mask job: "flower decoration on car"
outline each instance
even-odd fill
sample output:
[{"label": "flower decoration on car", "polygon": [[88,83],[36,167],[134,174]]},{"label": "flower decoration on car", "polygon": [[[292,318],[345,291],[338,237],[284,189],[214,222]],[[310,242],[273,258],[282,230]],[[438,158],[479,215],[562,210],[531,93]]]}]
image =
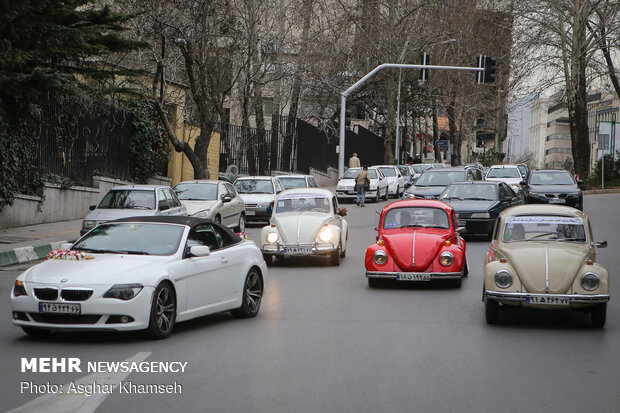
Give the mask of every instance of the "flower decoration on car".
[{"label": "flower decoration on car", "polygon": [[81,251],[71,250],[53,250],[47,255],[47,259],[64,260],[87,260],[94,259],[94,257],[85,253]]},{"label": "flower decoration on car", "polygon": [[248,240],[249,239],[247,235],[245,235],[247,234],[243,232],[239,232],[235,234],[237,235],[241,238],[245,240]]}]

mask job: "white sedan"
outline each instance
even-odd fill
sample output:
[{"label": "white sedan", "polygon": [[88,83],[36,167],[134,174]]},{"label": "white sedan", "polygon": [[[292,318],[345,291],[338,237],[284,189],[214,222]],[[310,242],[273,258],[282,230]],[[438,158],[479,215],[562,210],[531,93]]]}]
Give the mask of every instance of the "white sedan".
[{"label": "white sedan", "polygon": [[339,265],[340,259],[345,257],[348,234],[348,222],[342,217],[346,215],[346,210],[339,208],[337,198],[331,191],[317,188],[288,189],[277,196],[273,206],[273,210],[269,225],[262,228],[260,238],[261,249],[267,263],[271,262],[274,256],[329,256],[332,265]]},{"label": "white sedan", "polygon": [[165,338],[172,332],[175,323],[213,313],[230,310],[237,317],[255,317],[259,311],[267,269],[261,253],[254,242],[243,239],[224,226],[203,219],[190,217],[137,217],[119,220],[99,225],[66,250],[52,251],[45,262],[34,266],[18,276],[11,293],[13,323],[30,335],[43,336],[54,330],[147,330],[153,338]]},{"label": "white sedan", "polygon": [[[365,198],[374,200],[375,202],[379,202],[379,199],[383,198],[384,200],[388,200],[388,181],[384,174],[379,169],[372,167],[368,167],[368,174],[370,181],[370,188],[365,193]],[[355,178],[362,168],[349,168],[338,182],[336,193],[339,200],[350,199],[354,200],[357,198],[357,194],[354,189],[355,183]]]}]

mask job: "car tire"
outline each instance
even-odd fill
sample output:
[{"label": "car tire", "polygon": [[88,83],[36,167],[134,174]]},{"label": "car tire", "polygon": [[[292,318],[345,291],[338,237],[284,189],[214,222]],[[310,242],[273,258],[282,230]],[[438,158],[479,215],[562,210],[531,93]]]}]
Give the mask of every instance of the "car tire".
[{"label": "car tire", "polygon": [[264,285],[262,277],[257,268],[253,267],[249,271],[245,278],[243,290],[242,305],[238,308],[231,311],[232,315],[237,318],[254,318],[259,312],[264,289]]},{"label": "car tire", "polygon": [[591,311],[591,320],[593,328],[603,328],[606,322],[606,309],[607,303],[601,303],[592,307]]},{"label": "car tire", "polygon": [[387,201],[389,197],[389,190],[386,186],[386,190],[383,198],[384,201]]},{"label": "car tire", "polygon": [[330,261],[330,265],[335,266],[339,266],[340,264],[340,252],[341,254],[340,247],[335,251],[331,252],[329,257]]},{"label": "car tire", "polygon": [[376,194],[373,200],[376,204],[377,203],[380,201],[380,190],[381,189],[377,188]]},{"label": "car tire", "polygon": [[462,278],[457,278],[459,279],[452,280],[452,286],[455,288],[460,288],[462,284]]},{"label": "car tire", "polygon": [[244,233],[245,231],[246,225],[245,218],[245,214],[241,213],[240,215],[239,222],[237,227],[235,227],[235,231],[239,233]]},{"label": "car tire", "polygon": [[368,278],[368,282],[369,288],[377,288],[381,286],[381,282],[382,280],[375,278]]},{"label": "car tire", "polygon": [[469,272],[467,259],[465,259],[463,275],[463,277],[467,277]]},{"label": "car tire", "polygon": [[487,300],[485,303],[485,312],[486,322],[489,324],[497,324],[499,321],[499,302],[492,300]]},{"label": "car tire", "polygon": [[159,284],[154,291],[153,296],[150,314],[149,324],[147,331],[152,339],[163,339],[168,337],[173,330],[176,318],[176,295],[172,286],[169,282],[165,281]]},{"label": "car tire", "polygon": [[51,330],[47,329],[43,329],[34,327],[23,326],[21,327],[23,331],[23,332],[27,334],[29,336],[35,338],[45,338],[49,336],[51,334]]}]

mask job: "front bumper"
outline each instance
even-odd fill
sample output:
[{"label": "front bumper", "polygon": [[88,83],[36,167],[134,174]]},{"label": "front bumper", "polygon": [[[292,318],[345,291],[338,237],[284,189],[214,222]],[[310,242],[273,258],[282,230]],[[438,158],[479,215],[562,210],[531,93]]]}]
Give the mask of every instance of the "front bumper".
[{"label": "front bumper", "polygon": [[494,227],[495,222],[495,218],[486,218],[474,219],[470,218],[464,219],[459,218],[459,226],[462,220],[465,224],[466,230],[466,235],[479,234],[490,234]]},{"label": "front bumper", "polygon": [[567,299],[569,305],[576,304],[595,304],[608,302],[611,297],[607,294],[594,294],[590,295],[582,294],[536,294],[512,292],[484,291],[483,296],[483,301],[493,300],[494,301],[517,303],[521,303],[535,306],[539,306],[541,304],[533,304],[528,301],[533,297],[552,297],[556,298]]},{"label": "front bumper", "polygon": [[338,249],[338,245],[331,242],[323,243],[318,243],[287,244],[263,244],[261,250],[264,255],[293,256],[327,255],[337,250]]},{"label": "front bumper", "polygon": [[416,279],[406,281],[421,281],[442,280],[459,279],[464,276],[463,272],[429,273],[396,272],[388,272],[366,271],[365,275],[367,278],[386,279],[391,279],[396,280],[400,276],[411,276],[414,278],[429,278],[428,280]]},{"label": "front bumper", "polygon": [[246,222],[253,221],[269,221],[272,215],[271,210],[267,210],[267,208],[251,207],[246,206],[245,209]]},{"label": "front bumper", "polygon": [[[337,190],[336,193],[338,199],[357,199],[357,192],[350,190]],[[377,194],[377,190],[367,190],[365,193],[365,198],[374,198]]]},{"label": "front bumper", "polygon": [[545,198],[528,195],[525,199],[525,204],[546,204],[561,205],[573,207],[582,210],[583,208],[583,197],[561,197]]}]

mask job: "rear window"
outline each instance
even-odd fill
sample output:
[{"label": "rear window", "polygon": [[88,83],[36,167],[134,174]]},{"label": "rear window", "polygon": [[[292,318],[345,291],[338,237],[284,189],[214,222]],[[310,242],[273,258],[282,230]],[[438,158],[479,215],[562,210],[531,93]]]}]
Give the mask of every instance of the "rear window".
[{"label": "rear window", "polygon": [[512,216],[507,218],[504,224],[503,235],[503,242],[509,242],[532,241],[565,241],[570,242],[585,243],[586,239],[586,235],[584,223],[582,218],[558,216]]},{"label": "rear window", "polygon": [[280,181],[284,187],[286,189],[307,187],[305,178],[301,177],[298,177],[294,178],[279,178]]},{"label": "rear window", "polygon": [[487,178],[520,178],[521,176],[518,168],[493,168],[488,171]]},{"label": "rear window", "polygon": [[438,208],[422,207],[403,207],[390,209],[385,215],[383,222],[383,228],[387,229],[406,228],[411,227],[434,228],[449,229],[449,221],[447,213],[443,210]]}]

